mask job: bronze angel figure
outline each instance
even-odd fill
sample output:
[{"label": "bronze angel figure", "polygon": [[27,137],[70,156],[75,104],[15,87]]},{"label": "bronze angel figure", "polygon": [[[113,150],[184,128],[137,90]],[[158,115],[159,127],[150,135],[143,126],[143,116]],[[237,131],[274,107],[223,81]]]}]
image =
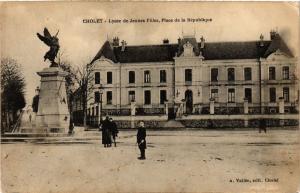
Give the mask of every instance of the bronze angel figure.
[{"label": "bronze angel figure", "polygon": [[38,38],[42,41],[48,46],[50,47],[50,49],[44,56],[44,60],[45,62],[47,58],[50,62],[51,60],[51,65],[50,67],[58,66],[54,61],[58,52],[60,47],[59,44],[59,39],[57,37],[59,31],[57,32],[55,36],[51,36],[51,35],[46,27],[45,27],[43,32],[44,34],[44,36],[40,35],[42,34],[37,33]]}]

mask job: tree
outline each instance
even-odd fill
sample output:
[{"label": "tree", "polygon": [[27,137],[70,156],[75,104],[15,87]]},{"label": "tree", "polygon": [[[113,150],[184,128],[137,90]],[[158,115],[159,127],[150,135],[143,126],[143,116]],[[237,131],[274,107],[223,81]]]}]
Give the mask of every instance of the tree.
[{"label": "tree", "polygon": [[69,104],[69,108],[71,116],[72,116],[72,102],[76,94],[79,94],[80,96],[81,105],[83,110],[83,126],[86,127],[87,123],[87,110],[88,102],[91,98],[92,96],[88,94],[93,90],[92,83],[94,79],[93,72],[94,74],[94,64],[86,64],[79,66],[77,66],[71,65],[71,63],[63,59],[62,58],[63,53],[60,53],[58,57],[58,62],[60,66],[64,71],[68,72],[68,76],[66,78],[66,87]]},{"label": "tree", "polygon": [[24,95],[25,89],[25,80],[23,75],[21,71],[22,70],[20,64],[15,60],[11,58],[1,58],[1,115],[1,120],[2,133],[5,129],[9,131],[16,122],[18,117],[18,111],[25,107],[26,104]]}]

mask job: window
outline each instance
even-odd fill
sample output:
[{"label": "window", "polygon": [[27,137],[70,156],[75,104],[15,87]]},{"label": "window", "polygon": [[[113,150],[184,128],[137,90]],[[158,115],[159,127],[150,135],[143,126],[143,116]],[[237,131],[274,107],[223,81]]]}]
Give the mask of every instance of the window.
[{"label": "window", "polygon": [[151,104],[151,91],[150,90],[146,90],[145,92],[144,90],[144,104],[147,105]]},{"label": "window", "polygon": [[235,101],[235,89],[228,89],[228,102],[230,103],[234,103]]},{"label": "window", "polygon": [[283,90],[283,94],[284,102],[289,102],[289,88],[288,87],[284,87]]},{"label": "window", "polygon": [[276,88],[270,88],[269,91],[270,98],[270,102],[276,102]]},{"label": "window", "polygon": [[144,83],[150,83],[151,82],[150,71],[146,70],[148,71],[144,71]]},{"label": "window", "polygon": [[234,81],[235,79],[235,72],[234,68],[229,68],[227,69],[228,81]]},{"label": "window", "polygon": [[91,110],[92,109],[88,108],[88,116],[92,115],[91,114]]},{"label": "window", "polygon": [[166,70],[160,70],[160,83],[166,83]]},{"label": "window", "polygon": [[106,94],[107,104],[112,104],[112,91],[107,91]]},{"label": "window", "polygon": [[135,71],[129,71],[129,83],[135,83]]},{"label": "window", "polygon": [[167,91],[165,90],[160,90],[160,104],[164,104],[167,99]]},{"label": "window", "polygon": [[269,67],[269,80],[275,80],[276,78],[276,71],[275,67]]},{"label": "window", "polygon": [[192,80],[192,69],[185,69],[185,81],[187,82],[191,82]]},{"label": "window", "polygon": [[252,80],[252,69],[250,68],[244,68],[244,80],[247,81]]},{"label": "window", "polygon": [[112,72],[107,72],[107,84],[112,84]]},{"label": "window", "polygon": [[99,108],[100,107],[96,106],[96,116],[100,115],[99,114]]},{"label": "window", "polygon": [[250,88],[245,88],[245,99],[247,99],[249,103],[252,103],[252,89]]},{"label": "window", "polygon": [[129,105],[130,103],[135,101],[135,91],[129,91],[128,93]]},{"label": "window", "polygon": [[284,73],[282,75],[284,80],[288,80],[289,78],[289,67],[288,66],[284,66],[282,69],[282,73]]},{"label": "window", "polygon": [[100,72],[95,72],[95,84],[100,84]]},{"label": "window", "polygon": [[211,71],[211,81],[218,81],[218,69],[216,68],[212,68]]},{"label": "window", "polygon": [[99,103],[100,101],[100,94],[97,90],[94,94],[94,101],[95,103]]},{"label": "window", "polygon": [[211,89],[211,98],[215,100],[217,103],[218,99],[218,89]]},{"label": "window", "polygon": [[92,107],[92,116],[94,116],[94,107]]}]

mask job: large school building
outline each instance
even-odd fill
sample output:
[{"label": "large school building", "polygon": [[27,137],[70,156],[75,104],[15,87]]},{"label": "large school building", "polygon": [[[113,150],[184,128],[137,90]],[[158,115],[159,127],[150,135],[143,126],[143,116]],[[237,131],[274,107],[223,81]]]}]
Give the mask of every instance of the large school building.
[{"label": "large school building", "polygon": [[[271,30],[269,39],[259,36],[256,41],[227,42],[208,42],[202,37],[198,40],[193,36],[184,36],[178,39],[178,43],[170,43],[168,39],[164,39],[160,45],[128,45],[124,40],[120,42],[117,36],[110,41],[106,41],[92,61],[93,69],[93,75],[92,90],[89,94],[88,111],[88,119],[91,124],[99,122],[99,117],[107,114],[113,116],[118,120],[125,122],[139,119],[152,121],[156,120],[162,122],[173,119],[185,123],[189,120],[248,120],[263,115],[271,117],[285,115],[284,120],[288,119],[287,115],[298,114],[299,93],[295,74],[297,61],[288,46],[277,32]],[[204,125],[208,123],[198,123]]]}]

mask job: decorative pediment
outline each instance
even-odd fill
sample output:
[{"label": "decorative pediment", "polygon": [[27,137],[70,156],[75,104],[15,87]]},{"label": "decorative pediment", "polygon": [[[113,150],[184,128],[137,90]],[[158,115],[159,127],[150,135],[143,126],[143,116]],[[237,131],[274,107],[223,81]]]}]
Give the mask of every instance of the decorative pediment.
[{"label": "decorative pediment", "polygon": [[267,57],[267,60],[273,60],[271,61],[278,60],[282,60],[289,59],[290,57],[279,49],[276,50],[276,51],[271,54]]},{"label": "decorative pediment", "polygon": [[193,50],[193,46],[188,40],[183,46],[184,52],[183,50],[183,55],[182,56],[188,57],[195,56],[195,54]]},{"label": "decorative pediment", "polygon": [[106,66],[114,66],[115,64],[112,60],[105,58],[107,57],[102,56],[94,62],[95,64],[96,69],[97,67]]}]

